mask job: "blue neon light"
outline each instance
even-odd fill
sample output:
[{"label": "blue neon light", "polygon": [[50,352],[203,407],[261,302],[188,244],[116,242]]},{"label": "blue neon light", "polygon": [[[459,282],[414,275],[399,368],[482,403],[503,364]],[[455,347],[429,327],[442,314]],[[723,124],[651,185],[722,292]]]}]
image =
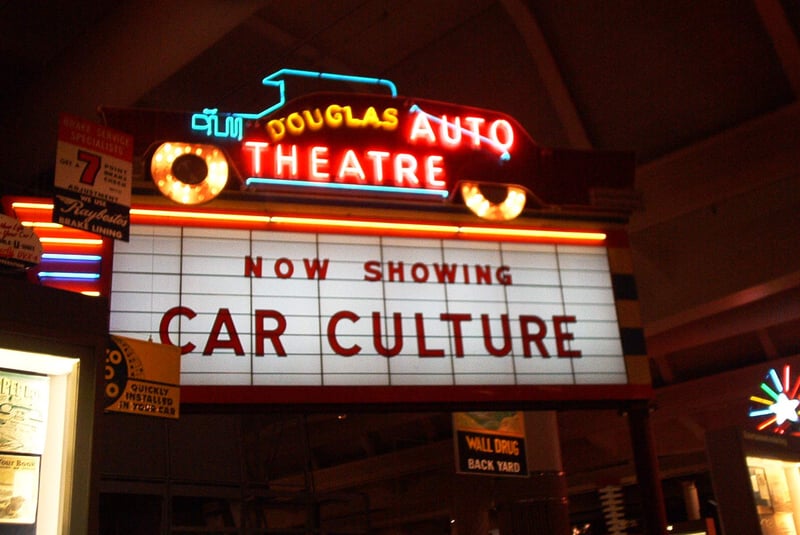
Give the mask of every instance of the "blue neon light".
[{"label": "blue neon light", "polygon": [[100,275],[96,273],[87,273],[65,272],[39,272],[37,276],[41,279],[53,279],[76,280],[96,280],[100,278]]},{"label": "blue neon light", "polygon": [[[485,136],[478,135],[478,139],[483,143],[493,146],[500,154],[500,161],[506,161],[510,160],[511,156],[509,152],[503,148],[503,146],[496,143],[492,140]],[[440,118],[426,112],[420,108],[418,104],[414,104],[409,108],[409,112],[414,113],[422,113],[430,120],[439,125],[443,122]],[[463,127],[459,127],[462,133],[471,136],[475,135],[473,132]]]},{"label": "blue neon light", "polygon": [[783,392],[783,386],[781,381],[779,378],[777,373],[775,369],[773,368],[774,369],[770,369],[769,373],[770,377],[771,378],[777,392]]},{"label": "blue neon light", "polygon": [[[243,123],[244,119],[236,114],[226,114],[219,116],[217,108],[205,108],[202,113],[196,113],[192,115],[191,122],[191,129],[197,131],[205,131],[206,135],[210,137],[230,138],[242,141],[244,127]],[[220,130],[220,119],[224,119],[224,130]]]},{"label": "blue neon light", "polygon": [[319,182],[313,182],[297,180],[264,178],[258,177],[251,177],[245,180],[246,186],[257,185],[270,185],[335,189],[340,190],[350,190],[367,191],[385,193],[397,193],[439,197],[446,199],[449,194],[447,190],[435,190],[419,188],[408,188],[388,186],[362,185],[341,183]]},{"label": "blue neon light", "polygon": [[103,258],[99,255],[66,254],[58,253],[44,253],[41,259],[47,260],[81,262],[98,262]]},{"label": "blue neon light", "polygon": [[393,97],[397,97],[397,87],[392,81],[386,79],[312,71],[292,69],[281,69],[265,77],[262,81],[262,85],[277,88],[279,93],[279,99],[277,103],[258,113],[228,113],[220,115],[217,108],[204,108],[202,112],[193,114],[191,120],[191,130],[205,132],[208,137],[215,137],[236,139],[241,141],[244,129],[243,120],[257,120],[270,114],[285,105],[286,101],[284,76],[292,76],[361,84],[385,86]]}]

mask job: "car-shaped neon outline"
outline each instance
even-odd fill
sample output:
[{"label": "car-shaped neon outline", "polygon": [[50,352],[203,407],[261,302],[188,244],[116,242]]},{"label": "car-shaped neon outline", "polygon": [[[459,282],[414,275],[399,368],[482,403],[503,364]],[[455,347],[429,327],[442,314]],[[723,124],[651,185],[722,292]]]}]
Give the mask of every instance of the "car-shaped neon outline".
[{"label": "car-shaped neon outline", "polygon": [[[349,190],[358,190],[359,195],[393,195],[415,200],[453,201],[460,198],[471,211],[485,219],[506,220],[515,218],[526,205],[541,208],[549,206],[592,208],[590,192],[597,188],[604,190],[631,190],[635,160],[630,152],[546,148],[537,144],[515,119],[500,112],[425,99],[399,96],[393,83],[384,79],[284,69],[264,78],[261,84],[278,89],[279,101],[258,113],[219,113],[216,108],[206,108],[201,113],[130,108],[101,107],[99,111],[106,125],[134,135],[135,175],[152,178],[164,195],[181,204],[197,204],[210,201],[226,189],[280,191],[312,190],[316,193],[346,195]],[[416,114],[423,114],[433,123],[450,118],[473,116],[493,124],[500,121],[510,126],[514,134],[513,146],[505,146],[483,136],[473,144],[479,149],[461,148],[447,153],[444,162],[447,185],[442,189],[432,189],[356,183],[335,177],[326,183],[275,176],[255,176],[248,172],[243,146],[248,143],[269,142],[264,125],[306,110],[317,110],[336,103],[345,104],[357,116],[370,108],[397,109],[404,129]],[[305,132],[303,143],[338,143],[336,136],[345,137],[352,146],[378,146],[393,153],[424,152],[424,147],[414,147],[398,133],[366,129],[348,130],[345,136],[336,131]],[[284,80],[285,76],[304,76],[339,82],[365,84],[388,90],[388,94],[333,92],[310,94],[286,101]],[[463,135],[476,136],[476,130],[459,125]],[[443,129],[456,127],[454,120]]]}]

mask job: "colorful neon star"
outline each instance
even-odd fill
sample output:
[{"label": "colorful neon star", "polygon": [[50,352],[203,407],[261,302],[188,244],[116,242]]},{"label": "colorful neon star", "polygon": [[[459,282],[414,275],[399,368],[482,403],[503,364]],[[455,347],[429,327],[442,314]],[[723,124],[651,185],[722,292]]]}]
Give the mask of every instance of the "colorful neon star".
[{"label": "colorful neon star", "polygon": [[[798,408],[800,401],[796,396],[800,387],[800,376],[795,382],[793,388],[791,384],[791,368],[787,364],[783,369],[783,378],[781,379],[775,369],[770,369],[767,375],[768,381],[761,382],[760,389],[768,395],[770,399],[754,395],[750,397],[750,401],[759,404],[756,408],[751,408],[749,415],[754,418],[766,418],[756,427],[760,430],[764,430],[774,425],[774,433],[784,434],[791,425],[799,421]],[[800,434],[796,431],[791,434]],[[772,383],[771,387],[768,382]]]}]

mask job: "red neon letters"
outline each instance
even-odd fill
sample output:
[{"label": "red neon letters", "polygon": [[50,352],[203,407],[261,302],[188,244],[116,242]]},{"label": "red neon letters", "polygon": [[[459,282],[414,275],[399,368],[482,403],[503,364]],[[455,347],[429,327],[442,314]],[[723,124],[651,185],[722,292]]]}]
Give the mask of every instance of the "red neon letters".
[{"label": "red neon letters", "polygon": [[[305,109],[268,121],[264,126],[259,138],[245,139],[242,148],[246,170],[253,178],[271,178],[364,185],[447,190],[446,155],[454,151],[486,150],[499,155],[509,152],[514,144],[515,134],[510,122],[503,118],[491,120],[475,116],[431,115],[416,107],[401,111],[396,108],[377,109],[371,106],[359,115],[351,107],[332,104],[322,108]],[[353,139],[341,134],[346,131],[376,133],[376,137]],[[337,132],[338,138],[320,137],[319,131]],[[442,152],[426,152],[439,148]]]}]

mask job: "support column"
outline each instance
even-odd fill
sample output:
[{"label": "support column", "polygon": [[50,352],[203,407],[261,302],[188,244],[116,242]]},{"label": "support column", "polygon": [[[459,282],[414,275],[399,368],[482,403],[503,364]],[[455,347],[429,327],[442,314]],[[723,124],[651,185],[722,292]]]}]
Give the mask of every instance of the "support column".
[{"label": "support column", "polygon": [[494,497],[495,491],[493,478],[476,475],[455,475],[455,481],[452,498],[453,503],[450,535],[488,535],[496,526],[493,521],[493,513],[495,508]]},{"label": "support column", "polygon": [[664,535],[666,531],[666,514],[658,466],[657,454],[650,419],[650,410],[647,403],[637,403],[629,407],[628,414],[629,429],[630,433],[637,479],[642,498],[642,515],[645,535]]},{"label": "support column", "polygon": [[524,494],[503,502],[498,508],[500,535],[567,535],[571,533],[568,504],[566,478],[563,471],[556,412],[551,411],[525,412],[527,459],[530,476],[524,486]]}]

